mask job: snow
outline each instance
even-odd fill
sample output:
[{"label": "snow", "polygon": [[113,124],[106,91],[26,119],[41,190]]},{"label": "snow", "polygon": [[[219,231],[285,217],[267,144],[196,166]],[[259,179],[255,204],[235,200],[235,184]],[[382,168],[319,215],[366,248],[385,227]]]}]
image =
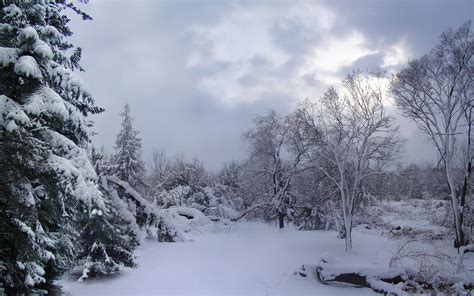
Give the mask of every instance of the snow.
[{"label": "snow", "polygon": [[7,125],[6,124],[6,129],[8,132],[12,132],[19,129],[18,125],[14,122],[16,121],[9,121]]},{"label": "snow", "polygon": [[14,67],[14,71],[16,74],[28,77],[39,79],[43,78],[42,77],[41,71],[36,61],[33,57],[28,55],[24,55],[19,58],[16,62]]},{"label": "snow", "polygon": [[43,37],[50,39],[61,39],[63,36],[55,27],[50,25],[45,25],[47,26],[42,26],[38,28],[38,32],[40,32]]},{"label": "snow", "polygon": [[[98,179],[94,168],[89,160],[87,150],[74,144],[71,140],[60,134],[51,130],[42,131],[43,135],[48,141],[50,143],[56,154],[51,153],[47,159],[47,163],[50,168],[63,176],[65,184],[68,190],[73,190],[75,197],[89,205],[93,202],[101,209],[105,208],[102,198],[102,196],[95,181]],[[75,179],[73,182],[74,188],[70,187],[68,179]]]},{"label": "snow", "polygon": [[50,46],[45,42],[41,40],[37,40],[34,44],[33,47],[34,52],[44,59],[52,59],[53,57],[53,53]]},{"label": "snow", "polygon": [[129,210],[126,202],[120,198],[116,190],[109,186],[107,180],[106,176],[100,176],[100,180],[101,184],[105,191],[107,191],[110,196],[112,202],[113,202],[114,206],[118,212],[118,214],[121,218],[129,223],[128,227],[129,227],[137,238],[141,241],[142,237],[140,229],[137,224],[136,219],[133,213]]},{"label": "snow", "polygon": [[34,262],[29,262],[25,264],[25,265],[27,272],[27,274],[25,278],[25,284],[29,286],[32,286],[36,284],[41,284],[39,283],[45,282],[45,279],[42,277],[45,273],[44,269],[40,266]]},{"label": "snow", "polygon": [[11,64],[15,63],[18,58],[18,49],[14,48],[2,47],[0,47],[0,67],[5,67]]},{"label": "snow", "polygon": [[14,4],[12,4],[4,8],[3,9],[6,14],[6,16],[10,18],[19,17],[23,14],[21,10]]},{"label": "snow", "polygon": [[12,132],[19,128],[18,124],[23,125],[29,123],[30,119],[23,110],[22,111],[18,103],[3,95],[0,95],[0,126],[5,126],[8,132]]},{"label": "snow", "polygon": [[10,113],[14,114],[13,113],[21,111],[20,107],[19,107],[18,103],[3,95],[0,95],[0,126],[2,126],[6,127],[8,131],[12,131],[18,128],[18,127],[14,121],[9,118]]},{"label": "snow", "polygon": [[212,231],[216,229],[219,224],[210,222],[212,221],[200,211],[196,209],[187,207],[170,207],[172,208],[160,210],[158,213],[161,226],[166,233],[172,237],[173,241],[183,242],[184,241],[193,240],[193,236],[197,233],[201,233],[205,231]]},{"label": "snow", "polygon": [[16,219],[13,219],[14,223],[18,226],[23,233],[27,234],[28,237],[32,239],[35,239],[36,237],[36,235],[32,229],[22,221],[18,219],[14,218]]},{"label": "snow", "polygon": [[76,94],[85,94],[89,95],[81,78],[75,74],[72,70],[65,68],[59,64],[53,61],[49,61],[49,67],[48,72],[51,77],[54,77],[54,82],[62,88],[66,90],[71,91]]},{"label": "snow", "polygon": [[354,233],[354,253],[345,254],[344,240],[336,239],[337,233],[332,231],[298,231],[290,229],[278,230],[273,226],[260,223],[240,222],[227,231],[201,234],[195,237],[193,242],[175,243],[160,243],[148,240],[137,252],[139,268],[135,269],[124,269],[121,275],[110,278],[79,283],[66,276],[61,281],[63,287],[73,295],[313,295],[376,295],[372,290],[330,286],[319,283],[313,276],[303,277],[294,273],[302,264],[317,263],[323,253],[328,252],[349,264],[373,263],[378,264],[386,263],[395,242],[379,236],[357,232]]},{"label": "snow", "polygon": [[26,114],[25,112],[19,109],[17,109],[8,113],[7,118],[8,119],[16,121],[17,123],[26,124],[30,121],[30,119]]},{"label": "snow", "polygon": [[21,30],[17,38],[19,42],[31,41],[35,41],[39,39],[38,33],[37,32],[33,27],[29,26],[27,26]]},{"label": "snow", "polygon": [[121,180],[115,176],[107,176],[107,180],[116,184],[120,186],[124,189],[126,193],[130,195],[141,205],[146,206],[150,203],[146,200],[126,182]]},{"label": "snow", "polygon": [[407,227],[414,228],[419,231],[437,231],[440,227],[433,223],[434,215],[438,212],[441,207],[445,206],[445,201],[437,200],[426,200],[412,199],[405,201],[390,201],[383,205],[382,204],[385,214],[380,217],[384,222],[393,226]]},{"label": "snow", "polygon": [[449,228],[445,227],[452,219],[449,217],[450,209],[447,201],[433,199],[429,200],[415,199],[410,199],[402,201],[390,201],[378,202],[366,209],[366,218],[358,217],[362,225],[356,226],[358,228],[369,228],[377,233],[381,231],[394,237],[400,237],[404,236],[413,239],[427,238],[432,239],[439,239],[445,237],[449,232]]},{"label": "snow", "polygon": [[386,283],[382,281],[376,280],[372,278],[368,278],[367,280],[372,286],[373,287],[379,290],[386,291],[387,291],[392,295],[404,296],[408,296],[409,294],[405,292],[401,289],[401,286],[394,285],[389,283]]},{"label": "snow", "polygon": [[102,216],[103,214],[103,212],[101,210],[93,209],[91,213],[91,215],[95,215]]},{"label": "snow", "polygon": [[24,109],[27,113],[35,115],[39,115],[45,112],[49,114],[52,114],[61,116],[63,120],[69,119],[69,112],[65,105],[65,102],[55,91],[48,87],[44,87],[39,90],[35,92],[28,98],[27,102],[24,106]]}]

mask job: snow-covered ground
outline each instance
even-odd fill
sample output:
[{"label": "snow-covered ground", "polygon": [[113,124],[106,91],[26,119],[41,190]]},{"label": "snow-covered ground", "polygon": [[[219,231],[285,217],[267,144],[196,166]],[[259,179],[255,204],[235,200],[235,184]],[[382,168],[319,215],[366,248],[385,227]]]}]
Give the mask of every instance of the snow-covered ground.
[{"label": "snow-covered ground", "polygon": [[313,295],[373,295],[372,290],[321,285],[313,276],[304,277],[294,274],[304,264],[317,264],[321,256],[326,253],[342,260],[348,264],[366,265],[371,264],[386,264],[399,243],[378,235],[358,232],[354,232],[354,252],[346,254],[344,250],[344,240],[336,239],[336,233],[331,231],[299,231],[288,229],[280,231],[269,225],[258,223],[243,222],[236,224],[224,231],[205,233],[195,236],[194,242],[172,243],[145,242],[137,252],[139,265],[138,269],[126,269],[119,275],[113,278],[78,282],[66,277],[62,281],[63,288],[73,295]]}]

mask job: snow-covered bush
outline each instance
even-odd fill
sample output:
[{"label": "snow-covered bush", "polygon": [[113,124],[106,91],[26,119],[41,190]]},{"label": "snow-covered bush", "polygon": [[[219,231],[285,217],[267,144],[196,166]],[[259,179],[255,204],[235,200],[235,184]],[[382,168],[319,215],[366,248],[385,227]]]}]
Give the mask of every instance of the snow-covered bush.
[{"label": "snow-covered bush", "polygon": [[158,215],[158,241],[167,242],[181,242],[189,239],[188,235],[211,223],[211,220],[200,211],[194,208],[184,207],[172,207],[170,208],[161,210]]},{"label": "snow-covered bush", "polygon": [[154,169],[149,177],[150,183],[155,184],[155,188],[150,189],[147,194],[149,199],[153,201],[158,206],[164,209],[181,206],[194,208],[200,210],[206,215],[213,219],[232,219],[238,215],[238,211],[242,206],[242,200],[238,195],[234,186],[230,183],[224,185],[224,181],[230,182],[227,177],[226,181],[219,176],[213,178],[205,171],[203,165],[197,160],[188,161],[184,157],[179,155],[169,160],[163,153],[155,157],[155,162],[151,164]]},{"label": "snow-covered bush", "polygon": [[441,240],[450,237],[449,232],[450,227],[449,204],[447,201],[441,200],[408,199],[403,201],[377,202],[370,206],[358,210],[357,218],[354,222],[357,228],[364,231],[373,230],[378,233],[381,233],[393,238],[412,239],[422,239]]},{"label": "snow-covered bush", "polygon": [[222,184],[216,183],[211,186],[207,186],[203,188],[203,192],[208,198],[209,202],[207,206],[202,211],[209,217],[217,219],[220,218],[227,219],[231,220],[236,218],[239,214],[238,208],[239,210],[242,204],[242,200],[237,196],[236,197],[230,187]]},{"label": "snow-covered bush", "polygon": [[401,245],[393,256],[390,261],[390,266],[406,267],[410,267],[418,272],[423,273],[425,277],[432,277],[440,273],[450,274],[456,272],[456,260],[451,256],[453,255],[446,252],[446,245],[442,242],[438,242],[431,240],[421,239],[423,240],[409,240],[401,244]]},{"label": "snow-covered bush", "polygon": [[292,218],[292,222],[301,230],[327,230],[332,228],[334,229],[335,225],[333,220],[333,216],[329,212],[328,205],[325,204],[318,207],[296,207],[293,213]]}]

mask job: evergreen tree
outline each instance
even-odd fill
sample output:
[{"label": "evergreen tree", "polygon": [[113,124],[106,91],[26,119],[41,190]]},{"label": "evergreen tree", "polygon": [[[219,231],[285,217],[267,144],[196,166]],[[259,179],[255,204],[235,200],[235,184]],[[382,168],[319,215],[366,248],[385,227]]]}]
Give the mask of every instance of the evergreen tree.
[{"label": "evergreen tree", "polygon": [[103,110],[95,106],[91,97],[73,71],[80,68],[79,64],[81,52],[65,39],[72,34],[67,25],[69,20],[63,13],[66,8],[72,8],[85,18],[89,18],[69,3],[52,3],[44,1],[25,1],[17,5],[0,6],[0,169],[2,173],[0,179],[0,283],[7,294],[28,293],[35,290],[53,290],[55,279],[70,266],[76,254],[78,236],[76,218],[81,208],[89,214],[92,208],[104,209],[102,196],[97,186],[97,176],[90,161],[87,149],[90,141],[89,122],[85,120],[85,116],[92,113],[98,113]]},{"label": "evergreen tree", "polygon": [[[104,212],[99,209],[94,209],[89,217],[81,234],[81,242],[84,247],[80,255],[81,273],[80,281],[90,277],[96,277],[102,275],[113,274],[119,272],[121,265],[129,267],[136,267],[133,251],[138,244],[133,240],[127,231],[125,221],[119,217],[115,211]],[[109,202],[108,206],[113,206]]]},{"label": "evergreen tree", "polygon": [[141,158],[141,139],[138,137],[139,131],[135,130],[132,125],[133,118],[131,116],[131,111],[130,106],[126,104],[123,111],[119,114],[123,117],[122,124],[122,129],[117,136],[115,145],[116,153],[113,160],[114,161],[115,173],[118,178],[126,182],[136,189],[142,186],[143,184],[144,164]]},{"label": "evergreen tree", "polygon": [[140,227],[146,226],[150,221],[151,213],[148,202],[136,191],[144,192],[144,164],[141,158],[141,140],[138,136],[140,132],[132,127],[133,118],[131,116],[131,111],[130,107],[127,103],[120,115],[123,119],[121,124],[122,128],[117,136],[115,144],[115,152],[108,167],[110,167],[109,171],[113,174],[106,177],[107,182],[112,190],[116,191],[119,197],[128,206],[124,210],[131,213]]},{"label": "evergreen tree", "polygon": [[92,160],[100,179],[100,187],[106,207],[106,212],[99,209],[94,209],[90,215],[83,217],[82,223],[83,227],[81,233],[81,244],[82,248],[78,258],[80,264],[79,268],[75,268],[76,273],[80,273],[80,281],[87,278],[116,273],[120,271],[120,266],[134,267],[135,265],[133,252],[138,244],[139,227],[133,214],[128,211],[127,205],[118,195],[117,191],[112,188],[108,183],[107,178],[107,174],[110,170],[109,165],[104,159],[104,154],[93,149],[92,154]]}]

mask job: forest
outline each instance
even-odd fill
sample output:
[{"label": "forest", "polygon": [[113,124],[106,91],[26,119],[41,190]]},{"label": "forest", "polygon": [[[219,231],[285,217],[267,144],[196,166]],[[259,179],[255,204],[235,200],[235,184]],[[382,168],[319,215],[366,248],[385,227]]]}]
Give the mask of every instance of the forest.
[{"label": "forest", "polygon": [[[90,3],[35,1],[2,1],[0,8],[0,295],[365,295],[373,293],[396,295],[422,294],[469,295],[474,292],[474,192],[473,188],[474,36],[471,19],[456,27],[446,28],[428,51],[393,71],[377,68],[348,70],[341,80],[309,98],[299,98],[295,108],[282,112],[271,109],[255,115],[239,139],[245,148],[245,157],[226,161],[217,169],[209,169],[199,157],[167,149],[167,139],[145,156],[142,150],[142,135],[136,124],[133,96],[122,108],[113,147],[93,144],[95,118],[108,116],[108,111],[97,104],[82,79],[81,57],[88,54],[72,42],[71,15],[93,25],[94,21],[84,9]],[[400,161],[407,152],[400,117],[422,133],[437,157],[433,161],[413,162]]]}]

